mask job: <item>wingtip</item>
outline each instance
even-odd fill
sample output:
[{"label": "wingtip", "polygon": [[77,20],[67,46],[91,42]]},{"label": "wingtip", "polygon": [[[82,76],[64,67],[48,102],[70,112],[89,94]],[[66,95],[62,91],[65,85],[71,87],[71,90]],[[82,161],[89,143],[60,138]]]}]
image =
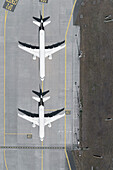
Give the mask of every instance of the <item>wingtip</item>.
[{"label": "wingtip", "polygon": [[19,46],[20,45],[22,45],[24,44],[20,41],[18,41]]},{"label": "wingtip", "polygon": [[62,108],[62,109],[59,110],[62,111],[66,108]]},{"label": "wingtip", "polygon": [[21,112],[21,109],[17,108],[19,109],[17,110]]},{"label": "wingtip", "polygon": [[65,43],[65,40],[64,40],[60,42],[63,43],[61,44]]}]

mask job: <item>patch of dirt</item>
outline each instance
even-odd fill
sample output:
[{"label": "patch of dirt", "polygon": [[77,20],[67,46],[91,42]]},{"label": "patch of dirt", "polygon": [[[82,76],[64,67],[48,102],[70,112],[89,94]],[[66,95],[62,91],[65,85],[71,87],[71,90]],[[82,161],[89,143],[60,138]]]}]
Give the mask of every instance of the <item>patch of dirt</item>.
[{"label": "patch of dirt", "polygon": [[[78,169],[83,170],[91,170],[92,165],[94,170],[113,170],[113,120],[109,121],[105,121],[106,118],[113,118],[113,22],[103,22],[105,21],[105,17],[111,15],[109,19],[106,20],[113,19],[113,0],[83,0],[80,9],[76,24],[80,25],[81,33],[81,50],[84,56],[80,60],[80,72],[81,76],[80,81],[80,92],[83,108],[81,124],[82,125],[81,130],[80,137],[81,143],[80,148],[89,147],[89,150],[76,151],[75,154]],[[93,155],[98,155],[102,156],[102,159],[95,158]]]}]

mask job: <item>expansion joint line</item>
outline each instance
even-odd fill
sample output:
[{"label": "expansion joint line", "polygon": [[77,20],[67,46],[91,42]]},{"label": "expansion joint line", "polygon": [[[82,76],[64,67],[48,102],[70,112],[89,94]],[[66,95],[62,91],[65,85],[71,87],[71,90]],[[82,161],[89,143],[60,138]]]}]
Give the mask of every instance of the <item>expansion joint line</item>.
[{"label": "expansion joint line", "polygon": [[[4,147],[5,145],[5,52],[6,38],[6,23],[8,11],[5,10],[5,15],[4,28]],[[6,169],[8,170],[7,163],[6,162],[5,149],[4,150],[4,160]]]},{"label": "expansion joint line", "polygon": [[[67,29],[65,35],[65,110],[66,108],[66,82],[67,76],[66,78],[67,74],[66,72],[67,58],[67,54],[66,50],[67,40],[67,35],[69,28],[72,17],[76,2],[78,1],[76,0],[75,0],[72,8],[71,13],[68,24]],[[71,170],[71,168],[67,153],[66,148],[66,114],[65,117],[65,134],[64,138],[65,142],[64,140],[65,144],[65,153],[67,161],[69,168],[69,170]]]}]

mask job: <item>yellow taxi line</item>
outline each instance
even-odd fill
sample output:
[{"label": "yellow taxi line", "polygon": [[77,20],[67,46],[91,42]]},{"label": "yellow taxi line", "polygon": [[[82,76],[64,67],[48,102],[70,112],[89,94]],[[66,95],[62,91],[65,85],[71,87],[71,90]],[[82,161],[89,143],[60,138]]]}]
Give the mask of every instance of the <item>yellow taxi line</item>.
[{"label": "yellow taxi line", "polygon": [[[5,15],[4,28],[4,147],[5,145],[5,51],[6,37],[6,23],[8,11],[5,10]],[[8,170],[7,163],[6,162],[5,149],[4,152],[4,160],[6,169]]]},{"label": "yellow taxi line", "polygon": [[[67,29],[65,35],[65,110],[66,108],[66,80],[67,76],[66,78],[67,71],[66,73],[67,69],[66,71],[67,59],[66,47],[67,41],[67,35],[71,20],[75,5],[77,0],[75,0],[72,8],[71,13],[68,24]],[[66,114],[65,117],[65,135],[64,139],[65,145],[64,144],[65,148],[65,153],[67,161],[69,168],[69,170],[71,170],[71,168],[67,153],[66,148]]]},{"label": "yellow taxi line", "polygon": [[42,93],[43,91],[43,80],[42,82]]},{"label": "yellow taxi line", "polygon": [[44,4],[42,4],[42,18],[44,18]]},{"label": "yellow taxi line", "polygon": [[[42,148],[41,154],[42,155],[41,160],[41,170],[43,170],[43,150]],[[42,146],[43,148],[43,140],[42,142]]]},{"label": "yellow taxi line", "polygon": [[65,153],[68,165],[69,169],[70,170],[71,170],[71,168],[69,160],[66,149],[65,152]]}]

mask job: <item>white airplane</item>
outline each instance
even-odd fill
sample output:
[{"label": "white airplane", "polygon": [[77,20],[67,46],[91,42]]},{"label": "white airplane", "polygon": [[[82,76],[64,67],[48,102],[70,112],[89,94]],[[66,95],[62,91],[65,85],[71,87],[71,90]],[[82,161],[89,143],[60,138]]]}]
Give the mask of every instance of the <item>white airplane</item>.
[{"label": "white airplane", "polygon": [[40,77],[43,82],[45,75],[45,58],[48,57],[51,61],[52,57],[52,53],[53,54],[58,51],[64,48],[65,47],[65,43],[63,46],[62,44],[66,42],[64,41],[62,41],[52,45],[46,46],[45,45],[45,32],[44,27],[50,23],[52,21],[46,21],[51,17],[42,18],[42,16],[40,13],[40,18],[33,17],[33,19],[36,20],[32,22],[35,24],[39,27],[39,46],[35,46],[21,42],[19,41],[18,47],[28,52],[33,55],[33,60],[36,60],[36,57],[39,57],[40,59]]},{"label": "white airplane", "polygon": [[38,127],[39,125],[39,136],[41,141],[43,141],[44,137],[44,126],[48,125],[49,129],[51,127],[51,123],[57,120],[58,119],[63,118],[61,117],[65,116],[65,113],[60,115],[59,113],[63,111],[65,109],[63,108],[50,113],[45,114],[44,111],[44,102],[48,100],[50,97],[51,96],[47,97],[42,97],[45,96],[49,91],[50,90],[43,92],[42,91],[40,87],[40,92],[32,91],[34,93],[39,96],[37,97],[33,97],[35,96],[31,97],[38,102],[39,108],[38,106],[39,110],[39,114],[29,112],[24,110],[18,109],[20,112],[24,113],[24,115],[22,115],[18,113],[18,116],[22,118],[31,122],[32,122],[32,127],[35,128],[37,124]]}]

